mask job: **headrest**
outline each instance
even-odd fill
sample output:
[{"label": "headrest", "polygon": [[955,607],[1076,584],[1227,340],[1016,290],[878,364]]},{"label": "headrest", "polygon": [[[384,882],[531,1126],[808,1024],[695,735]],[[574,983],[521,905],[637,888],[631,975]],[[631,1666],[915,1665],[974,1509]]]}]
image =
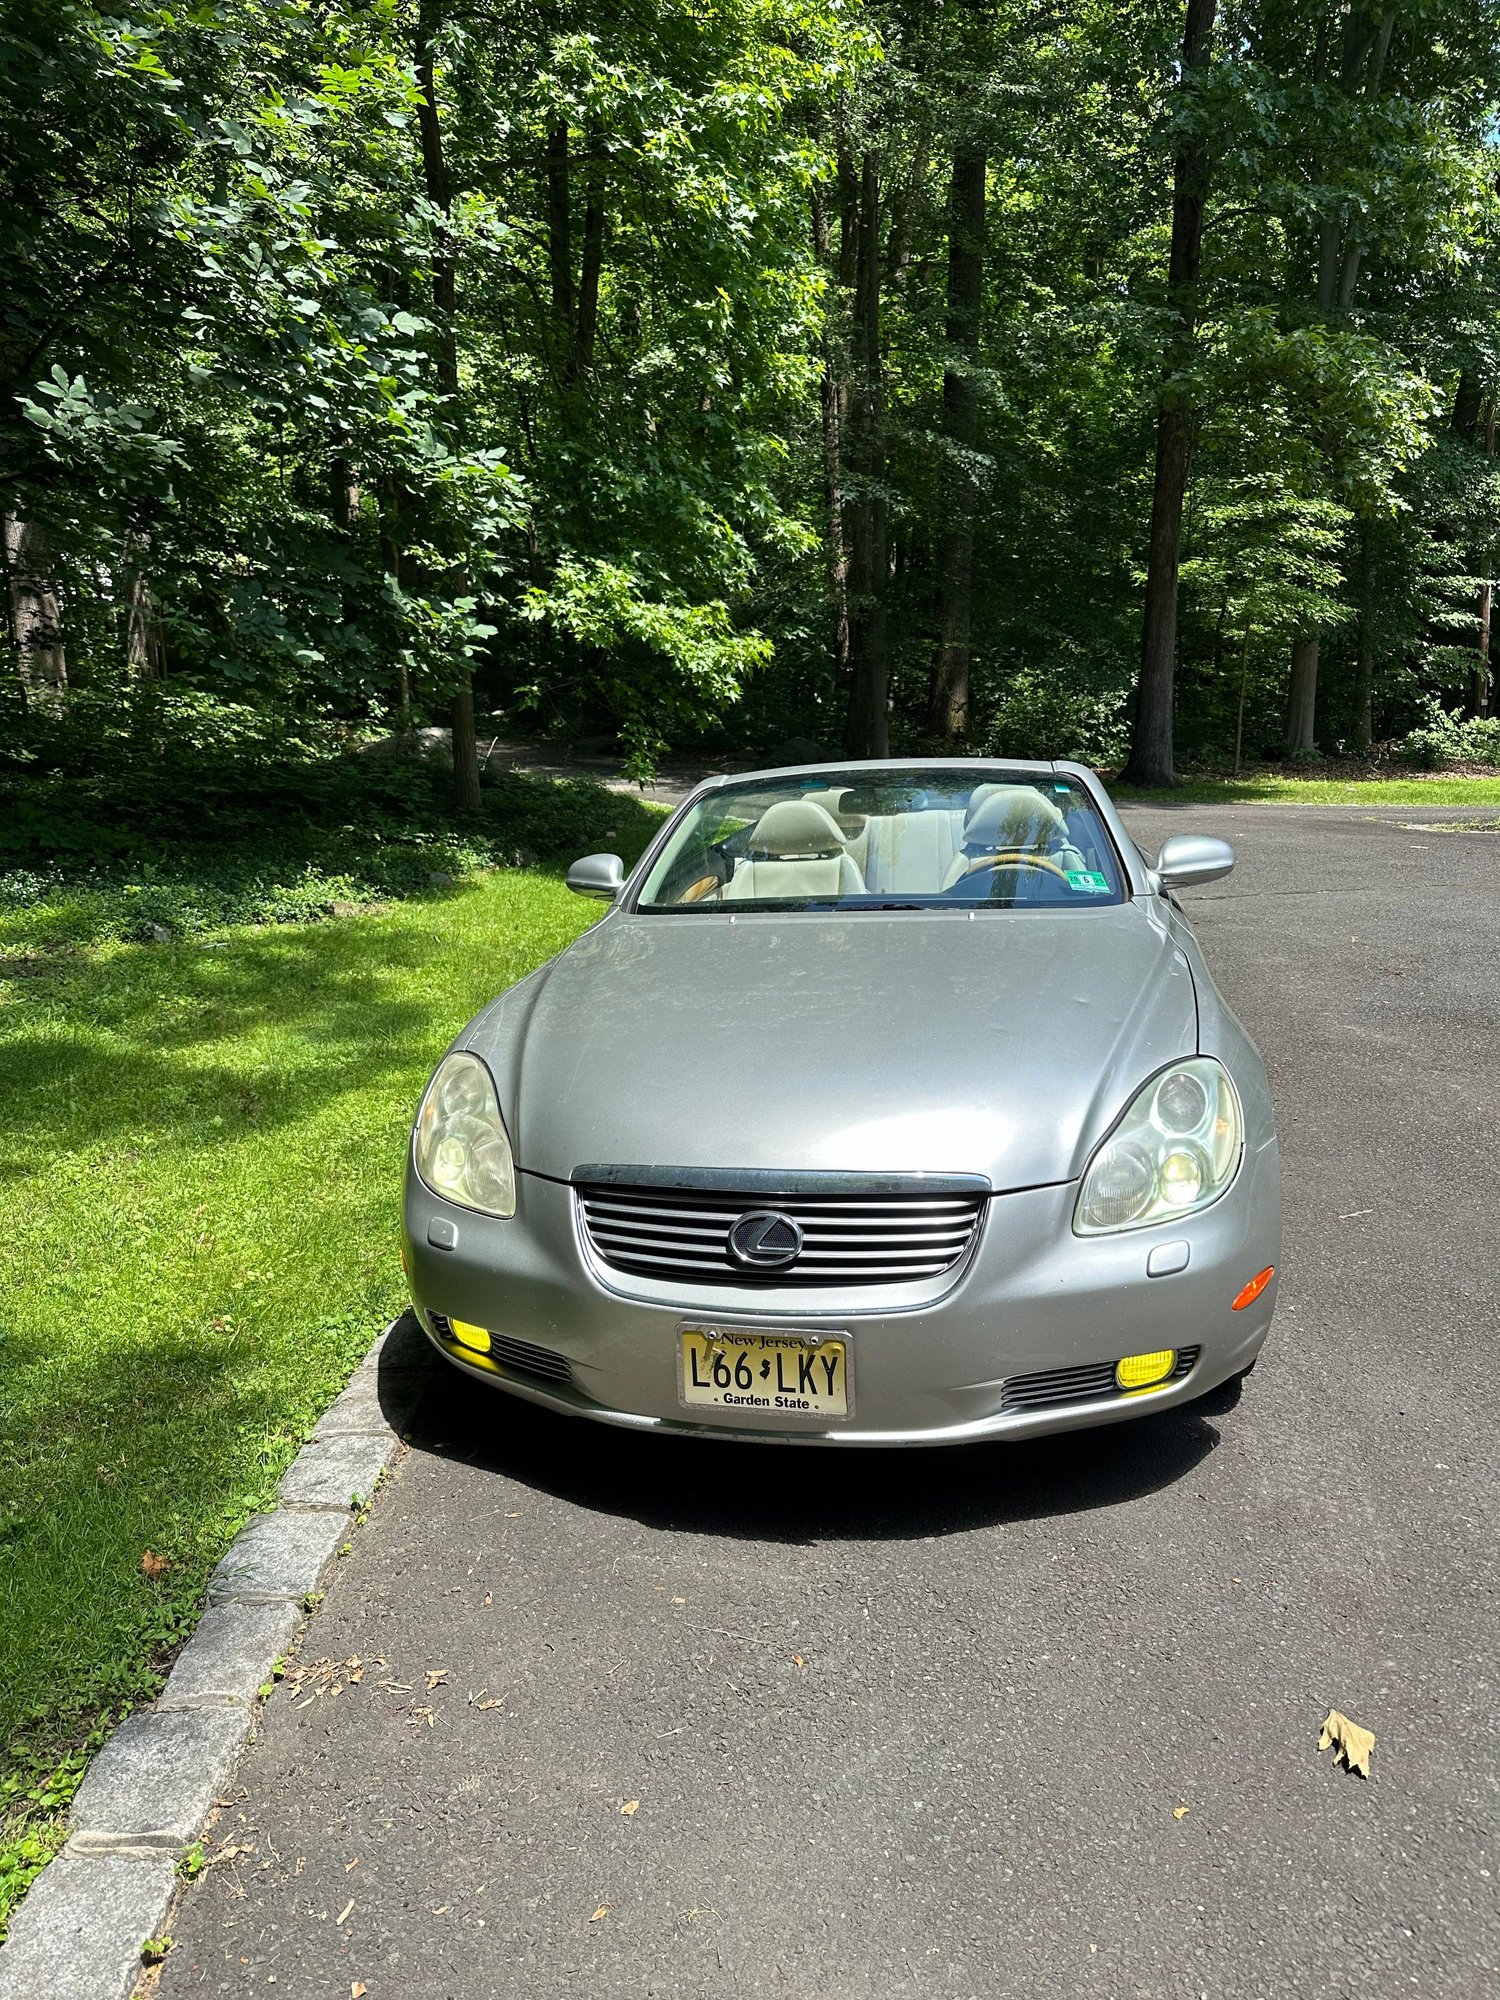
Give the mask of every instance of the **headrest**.
[{"label": "headrest", "polygon": [[837,824],[823,807],[809,800],[793,800],[774,803],[761,816],[750,836],[748,844],[750,855],[782,859],[839,854],[843,848],[843,838]]},{"label": "headrest", "polygon": [[983,800],[997,792],[1014,788],[1006,786],[1003,782],[991,781],[975,787],[970,794],[967,804],[967,811],[971,813]]},{"label": "headrest", "polygon": [[967,851],[992,854],[1013,849],[1045,849],[1054,834],[1067,828],[1063,811],[1030,786],[997,784],[977,788],[971,799],[964,823],[963,844]]}]

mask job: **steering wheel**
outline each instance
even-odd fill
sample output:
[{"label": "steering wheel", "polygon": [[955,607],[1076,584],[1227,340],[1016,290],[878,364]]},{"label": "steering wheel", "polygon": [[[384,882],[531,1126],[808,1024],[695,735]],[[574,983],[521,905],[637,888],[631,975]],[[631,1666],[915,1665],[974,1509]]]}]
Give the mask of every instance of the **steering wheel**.
[{"label": "steering wheel", "polygon": [[1051,857],[1028,850],[1010,850],[974,858],[968,863],[962,875],[944,893],[953,894],[976,875],[997,873],[1001,870],[1028,868],[1049,872],[1066,882],[1067,871]]},{"label": "steering wheel", "polygon": [[699,878],[686,887],[676,898],[677,905],[698,903],[712,896],[716,898],[724,885],[717,875],[709,874]]}]

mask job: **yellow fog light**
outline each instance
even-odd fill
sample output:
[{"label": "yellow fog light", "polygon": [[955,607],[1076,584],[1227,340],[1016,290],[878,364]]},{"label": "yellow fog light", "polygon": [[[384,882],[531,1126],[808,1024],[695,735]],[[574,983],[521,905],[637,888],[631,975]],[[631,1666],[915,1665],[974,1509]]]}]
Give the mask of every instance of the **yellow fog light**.
[{"label": "yellow fog light", "polygon": [[1124,1357],[1118,1362],[1115,1373],[1118,1387],[1125,1392],[1137,1391],[1158,1386],[1169,1378],[1177,1362],[1177,1350],[1167,1349]]},{"label": "yellow fog light", "polygon": [[480,1326],[450,1317],[449,1324],[456,1340],[461,1344],[477,1352],[488,1353],[491,1347],[491,1334]]}]

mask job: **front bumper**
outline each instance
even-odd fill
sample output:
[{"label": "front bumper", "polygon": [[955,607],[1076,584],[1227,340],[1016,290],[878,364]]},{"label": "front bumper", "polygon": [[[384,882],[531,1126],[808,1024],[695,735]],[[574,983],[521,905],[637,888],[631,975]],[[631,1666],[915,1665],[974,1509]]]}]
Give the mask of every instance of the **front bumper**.
[{"label": "front bumper", "polygon": [[[515,1217],[504,1222],[454,1208],[408,1173],[404,1222],[405,1256],[418,1316],[435,1347],[465,1372],[543,1406],[627,1428],[749,1440],[858,1446],[937,1444],[1032,1436],[1114,1422],[1193,1400],[1250,1366],[1266,1338],[1274,1309],[1276,1280],[1243,1312],[1230,1309],[1243,1284],[1281,1256],[1280,1162],[1274,1138],[1247,1157],[1229,1194],[1197,1216],[1112,1237],[1077,1238],[1070,1229],[1076,1183],[991,1197],[969,1256],[924,1297],[919,1288],[866,1285],[831,1298],[826,1289],[757,1291],[630,1278],[598,1265],[582,1237],[571,1187],[522,1172]],[[856,1396],[848,1421],[783,1415],[769,1428],[762,1412],[686,1410],[678,1401],[677,1327],[707,1315],[722,1325],[837,1330],[849,1334]],[[1042,1409],[1004,1407],[1006,1380],[1056,1369],[1085,1367],[1164,1347],[1199,1349],[1190,1373],[1150,1392],[1062,1402]],[[433,1315],[468,1321],[566,1362],[566,1381],[470,1352],[437,1331]],[[1188,1264],[1170,1276],[1147,1276],[1148,1253],[1167,1242],[1188,1244]]]}]

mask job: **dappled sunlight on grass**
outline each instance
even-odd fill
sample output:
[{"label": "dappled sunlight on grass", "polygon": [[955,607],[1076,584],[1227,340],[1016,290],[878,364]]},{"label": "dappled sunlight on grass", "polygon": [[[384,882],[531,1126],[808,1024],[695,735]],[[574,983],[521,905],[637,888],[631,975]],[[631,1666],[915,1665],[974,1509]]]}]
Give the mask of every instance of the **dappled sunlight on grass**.
[{"label": "dappled sunlight on grass", "polygon": [[[505,870],[386,915],[153,946],[115,945],[0,984],[0,1365],[4,1372],[6,1454],[0,1462],[0,1736],[63,1741],[68,1720],[149,1690],[148,1659],[193,1613],[208,1569],[241,1521],[269,1498],[276,1477],[383,1320],[404,1302],[396,1236],[406,1129],[424,1078],[447,1042],[481,1004],[569,942],[596,912],[566,892],[558,875]],[[147,1548],[171,1564],[159,1582],[140,1574]]]}]

